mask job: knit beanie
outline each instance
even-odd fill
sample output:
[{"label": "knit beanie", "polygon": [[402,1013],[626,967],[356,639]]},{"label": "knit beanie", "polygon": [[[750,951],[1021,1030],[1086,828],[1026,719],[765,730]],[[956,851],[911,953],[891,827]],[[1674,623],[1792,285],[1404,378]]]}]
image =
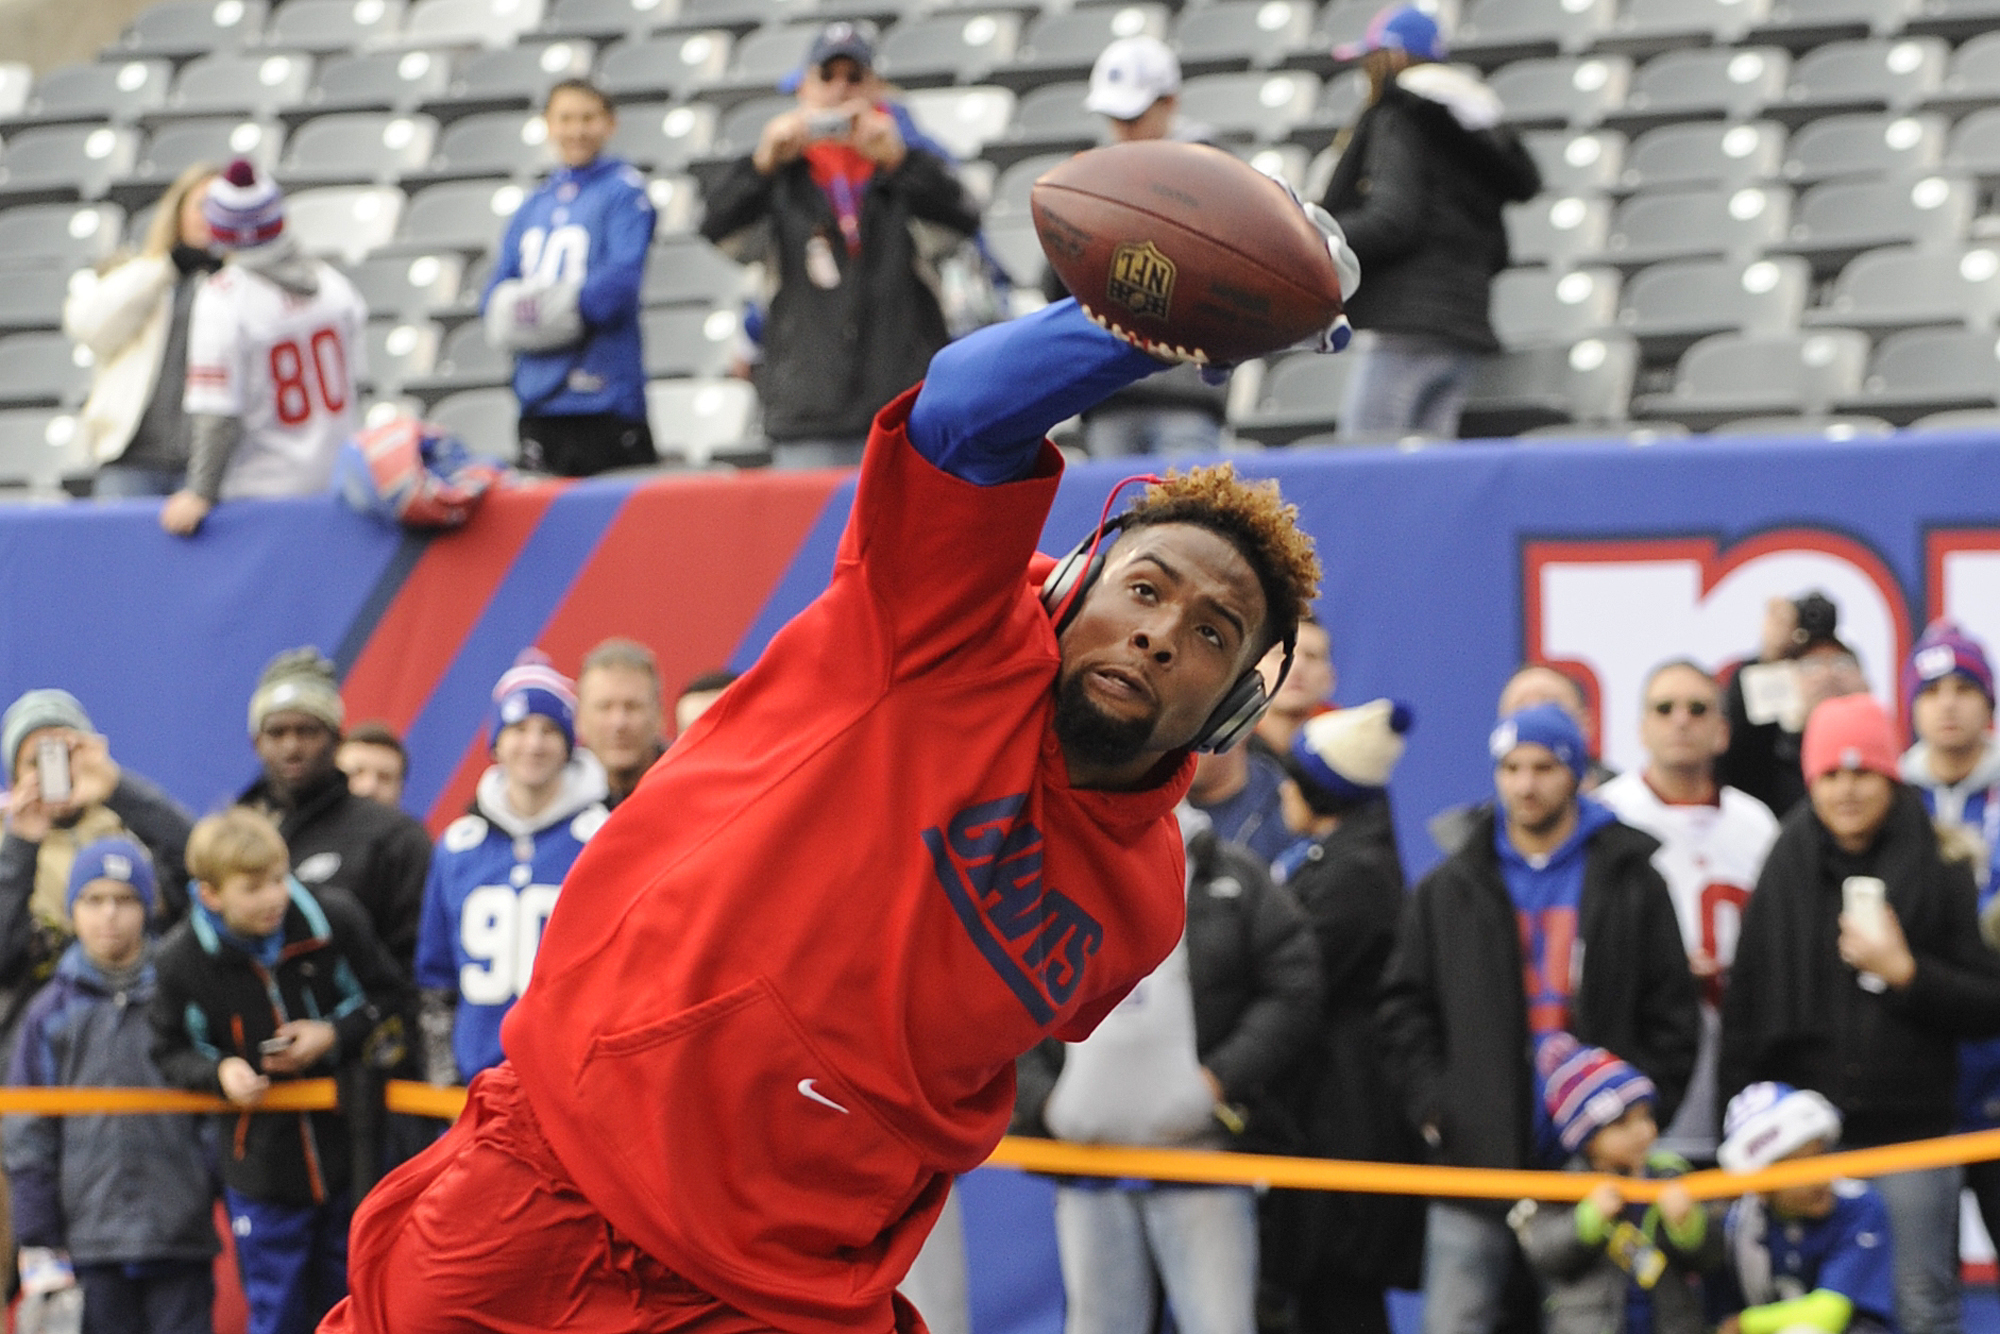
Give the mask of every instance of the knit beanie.
[{"label": "knit beanie", "polygon": [[64,909],[73,913],[76,901],[85,887],[95,880],[105,879],[123,882],[134,889],[150,917],[156,906],[156,880],[150,856],[145,849],[128,838],[113,835],[93,841],[78,852],[69,876]]},{"label": "knit beanie", "polygon": [[1726,1172],[1745,1173],[1768,1167],[1815,1141],[1837,1142],[1842,1130],[1842,1116],[1824,1096],[1811,1090],[1799,1090],[1788,1084],[1768,1081],[1747,1086],[1730,1100],[1725,1112],[1717,1161]]},{"label": "knit beanie", "polygon": [[68,692],[54,688],[28,690],[10,705],[0,720],[0,749],[4,750],[10,778],[19,765],[19,749],[25,738],[34,731],[50,727],[67,727],[83,733],[92,733],[96,730],[80,702]]},{"label": "knit beanie", "polygon": [[1585,741],[1580,728],[1571,715],[1556,704],[1544,703],[1520,710],[1501,719],[1489,737],[1489,752],[1496,766],[1522,744],[1537,744],[1549,749],[1581,781],[1590,763]]},{"label": "knit beanie", "polygon": [[577,704],[574,682],[553,668],[547,656],[535,648],[523,651],[512,668],[503,675],[492,691],[497,715],[491,734],[491,744],[497,744],[501,732],[532,714],[539,714],[549,719],[562,733],[570,750],[575,748],[575,716]]},{"label": "knit beanie", "polygon": [[1334,815],[1380,796],[1405,748],[1404,738],[1414,723],[1414,714],[1406,704],[1383,698],[1352,708],[1336,710],[1310,718],[1295,735],[1286,766],[1315,812]]},{"label": "knit beanie", "polygon": [[1801,770],[1808,785],[1838,768],[1872,771],[1893,780],[1898,778],[1898,751],[1893,725],[1881,704],[1871,694],[1861,693],[1825,700],[1815,707],[1807,721],[1801,747]]},{"label": "knit beanie", "polygon": [[1572,1154],[1581,1153],[1593,1135],[1622,1118],[1634,1105],[1656,1101],[1656,1089],[1649,1077],[1604,1048],[1582,1045],[1570,1033],[1558,1031],[1545,1036],[1536,1049],[1536,1071],[1543,1099],[1564,1150]]},{"label": "knit beanie", "polygon": [[1964,677],[1980,690],[1991,708],[1996,698],[1993,672],[1983,646],[1949,620],[1939,620],[1930,625],[1916,643],[1902,674],[1902,686],[1906,711],[1921,692],[1944,677],[1955,673]]},{"label": "knit beanie", "polygon": [[203,205],[203,213],[218,247],[229,249],[255,248],[278,238],[284,227],[284,200],[271,177],[259,174],[253,164],[244,159],[236,159],[210,183]]},{"label": "knit beanie", "polygon": [[311,645],[279,653],[264,669],[249,705],[249,729],[253,738],[259,733],[265,720],[274,713],[290,711],[312,715],[338,734],[344,726],[344,708],[333,664]]}]

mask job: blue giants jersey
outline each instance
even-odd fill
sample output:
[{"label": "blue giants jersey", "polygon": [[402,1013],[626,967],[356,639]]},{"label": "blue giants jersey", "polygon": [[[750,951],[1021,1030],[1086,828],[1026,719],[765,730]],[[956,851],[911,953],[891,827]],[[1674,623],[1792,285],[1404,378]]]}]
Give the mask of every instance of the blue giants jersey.
[{"label": "blue giants jersey", "polygon": [[601,803],[595,803],[530,833],[510,834],[481,814],[464,815],[447,828],[433,855],[426,885],[415,963],[418,986],[455,993],[459,998],[453,1027],[453,1052],[463,1081],[503,1060],[500,1024],[529,981],[542,932],[568,870],[608,814]]},{"label": "blue giants jersey", "polygon": [[1817,1220],[1789,1220],[1775,1215],[1761,1198],[1749,1195],[1731,1208],[1727,1221],[1731,1258],[1747,1305],[1762,1305],[1796,1298],[1821,1288],[1842,1294],[1853,1303],[1856,1316],[1865,1315],[1895,1329],[1892,1246],[1887,1208],[1878,1193],[1861,1181],[1841,1180],[1834,1182],[1836,1205],[1827,1217]]},{"label": "blue giants jersey", "polygon": [[564,416],[607,413],[629,420],[645,419],[645,385],[639,317],[644,265],[656,221],[642,175],[622,160],[601,157],[581,168],[561,168],[513,214],[480,303],[483,309],[497,283],[511,279],[581,282],[579,309],[586,331],[580,345],[517,355],[513,386],[524,414]]}]

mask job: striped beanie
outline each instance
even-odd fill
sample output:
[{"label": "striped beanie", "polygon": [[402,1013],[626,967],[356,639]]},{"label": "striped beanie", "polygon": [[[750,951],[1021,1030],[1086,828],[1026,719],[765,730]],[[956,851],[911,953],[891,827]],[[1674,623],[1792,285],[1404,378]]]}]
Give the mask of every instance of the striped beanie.
[{"label": "striped beanie", "polygon": [[535,713],[546,717],[562,732],[570,749],[575,748],[575,717],[577,702],[574,682],[553,668],[548,656],[530,647],[521,653],[513,666],[500,679],[492,691],[497,714],[492,733],[492,743],[496,744],[502,731]]},{"label": "striped beanie", "polygon": [[1656,1092],[1652,1081],[1637,1069],[1603,1048],[1582,1045],[1569,1033],[1559,1031],[1544,1037],[1536,1049],[1536,1070],[1546,1107],[1563,1148],[1571,1154],[1580,1153],[1594,1134],[1621,1119],[1635,1104],[1655,1102]]},{"label": "striped beanie", "polygon": [[277,186],[268,176],[260,176],[253,164],[244,159],[236,159],[210,183],[203,205],[203,214],[218,246],[228,249],[244,249],[263,245],[277,238],[284,228],[284,203]]}]

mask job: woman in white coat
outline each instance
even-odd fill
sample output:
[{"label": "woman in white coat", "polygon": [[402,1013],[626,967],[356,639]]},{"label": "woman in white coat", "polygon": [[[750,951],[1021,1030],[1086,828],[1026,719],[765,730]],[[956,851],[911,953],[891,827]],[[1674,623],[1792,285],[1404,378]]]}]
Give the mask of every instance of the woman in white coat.
[{"label": "woman in white coat", "polygon": [[188,429],[182,412],[189,314],[199,281],[221,263],[208,249],[211,239],[201,206],[216,169],[199,163],[186,169],[160,198],[140,251],[117,257],[73,285],[64,310],[64,331],[92,354],[95,369],[91,392],[79,416],[79,434],[89,458],[98,464],[94,493],[100,497],[167,496],[182,487],[189,457]]}]

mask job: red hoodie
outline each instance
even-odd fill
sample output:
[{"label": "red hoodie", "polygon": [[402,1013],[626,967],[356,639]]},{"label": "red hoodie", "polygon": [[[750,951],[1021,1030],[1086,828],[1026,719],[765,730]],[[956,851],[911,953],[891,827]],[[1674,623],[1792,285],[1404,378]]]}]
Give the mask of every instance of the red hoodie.
[{"label": "red hoodie", "polygon": [[932,1225],[952,1175],[980,1164],[1004,1132],[1013,1102],[1013,1059],[1047,1034],[1078,1041],[1173,948],[1184,919],[1182,848],[1171,812],[1193,773],[1190,759],[1162,786],[1134,794],[1072,789],[1051,725],[1058,647],[1036,589],[1048,562],[1034,552],[1062,467],[1049,445],[1027,481],[981,488],[925,462],[903,433],[913,392],[879,416],[830,586],[647,776],[578,858],[541,942],[531,986],[505,1023],[504,1044],[550,1145],[575,1183],[618,1232],[716,1298],[777,1326],[807,1334],[891,1326],[890,1297]]}]

